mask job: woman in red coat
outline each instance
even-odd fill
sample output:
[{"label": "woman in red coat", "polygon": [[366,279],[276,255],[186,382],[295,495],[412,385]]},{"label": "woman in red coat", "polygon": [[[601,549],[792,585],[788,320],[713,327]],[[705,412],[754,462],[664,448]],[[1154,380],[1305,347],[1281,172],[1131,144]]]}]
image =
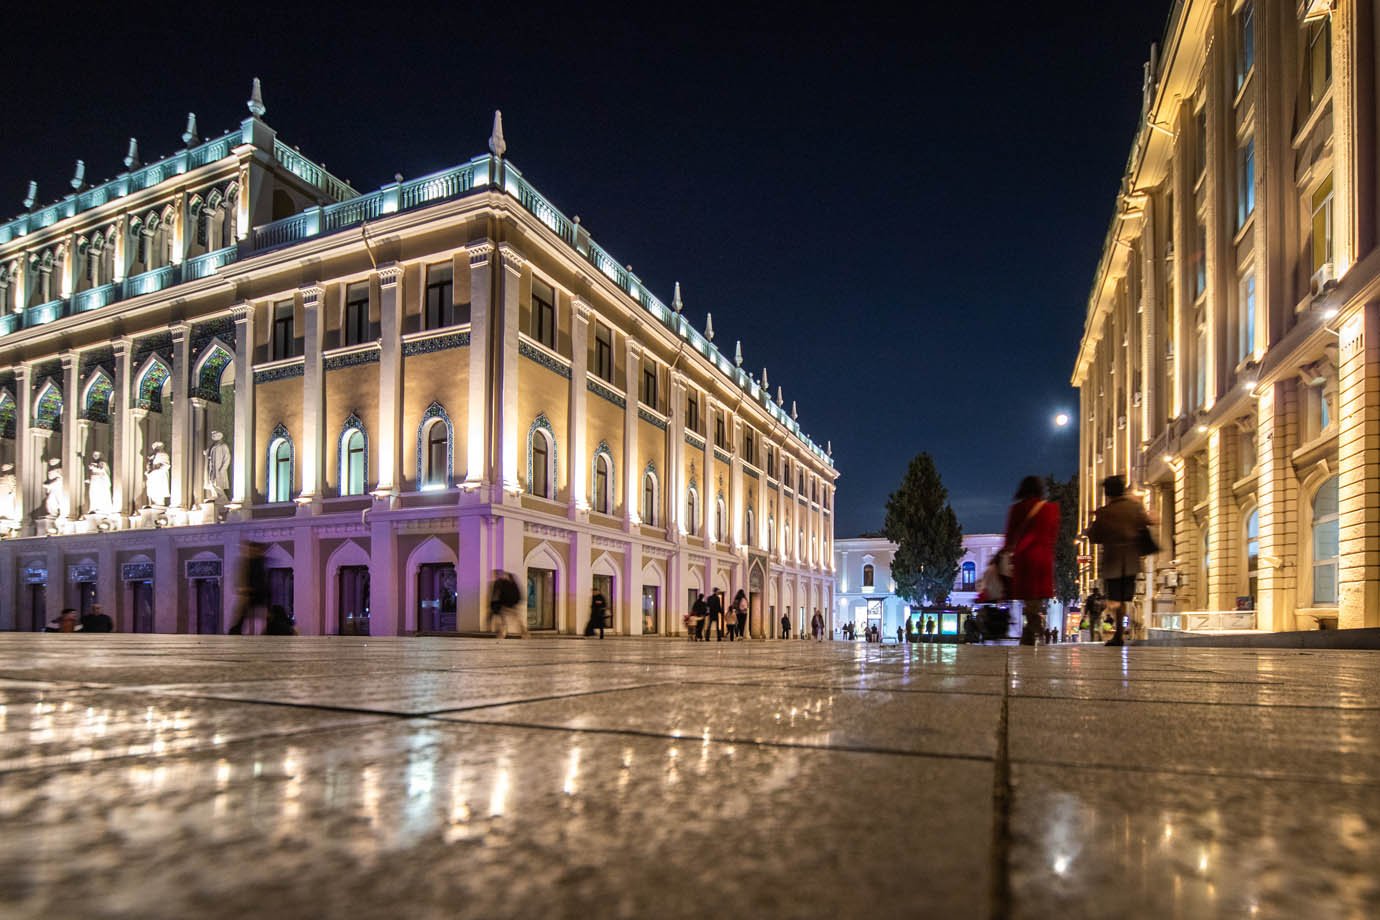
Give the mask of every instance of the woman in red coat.
[{"label": "woman in red coat", "polygon": [[1059,529],[1060,514],[1058,504],[1044,500],[1044,483],[1039,477],[1027,476],[1021,483],[1009,511],[1006,525],[1004,551],[1011,552],[1010,599],[1022,601],[1025,621],[1020,641],[1022,645],[1033,645],[1044,629],[1044,614],[1048,601],[1054,594],[1054,551]]}]

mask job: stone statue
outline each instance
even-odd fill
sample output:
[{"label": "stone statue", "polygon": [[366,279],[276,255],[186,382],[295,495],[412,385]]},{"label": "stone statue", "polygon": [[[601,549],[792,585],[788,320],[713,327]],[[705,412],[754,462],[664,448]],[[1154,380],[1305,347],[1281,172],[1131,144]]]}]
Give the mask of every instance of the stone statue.
[{"label": "stone statue", "polygon": [[154,442],[151,446],[151,451],[146,464],[146,497],[150,507],[165,507],[169,504],[171,495],[171,458],[164,448],[163,442]]},{"label": "stone statue", "polygon": [[102,457],[101,451],[94,451],[91,456],[91,461],[88,465],[88,511],[93,514],[106,515],[113,513],[114,507],[110,469],[108,464]]},{"label": "stone statue", "polygon": [[12,462],[0,465],[0,520],[14,520],[18,518],[19,510],[17,506],[17,480]]},{"label": "stone statue", "polygon": [[210,435],[211,444],[205,452],[205,480],[203,488],[208,498],[214,502],[224,501],[229,495],[229,470],[231,462],[231,449],[224,439],[223,432],[213,430]]},{"label": "stone statue", "polygon": [[48,461],[49,467],[43,488],[45,496],[45,514],[51,518],[60,518],[64,516],[64,507],[66,503],[66,494],[64,477],[61,468],[61,460],[54,458]]}]

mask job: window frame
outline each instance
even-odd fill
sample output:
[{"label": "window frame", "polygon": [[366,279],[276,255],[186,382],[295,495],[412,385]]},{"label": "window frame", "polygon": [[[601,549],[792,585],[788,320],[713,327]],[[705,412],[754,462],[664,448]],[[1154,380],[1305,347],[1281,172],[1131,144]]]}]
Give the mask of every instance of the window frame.
[{"label": "window frame", "polygon": [[[343,432],[340,454],[342,461],[342,468],[339,472],[339,493],[342,497],[363,495],[367,493],[367,437],[361,428],[352,425]],[[358,490],[354,486],[356,461],[358,461]],[[360,442],[357,450],[352,446],[356,436]]]},{"label": "window frame", "polygon": [[602,323],[596,323],[594,339],[595,358],[593,369],[596,376],[608,383],[612,383],[614,375],[613,342],[613,330]]},{"label": "window frame", "polygon": [[[364,344],[368,340],[370,303],[370,286],[368,282],[346,283],[342,307],[341,340],[343,346],[351,346]],[[362,300],[358,295],[361,289],[363,293]],[[357,296],[351,296],[352,290]]]},{"label": "window frame", "polygon": [[274,302],[271,306],[271,322],[270,326],[271,338],[272,360],[285,360],[295,357],[295,303],[291,300]]},{"label": "window frame", "polygon": [[593,459],[593,465],[591,482],[592,508],[597,514],[610,515],[614,514],[613,491],[613,476],[612,461],[607,452],[601,450],[596,453]]},{"label": "window frame", "polygon": [[267,488],[267,499],[269,503],[281,504],[292,501],[294,454],[294,446],[290,437],[279,435],[270,442],[268,454],[269,464]]},{"label": "window frame", "polygon": [[[1323,481],[1314,491],[1309,501],[1310,519],[1309,533],[1310,567],[1312,577],[1311,592],[1311,607],[1338,607],[1340,595],[1339,589],[1340,531],[1339,477],[1333,474]],[[1338,545],[1334,555],[1323,558],[1318,553],[1319,525],[1326,526],[1330,525],[1334,530],[1333,542]],[[1318,514],[1318,500],[1329,486],[1338,493],[1331,511],[1322,515]],[[1331,570],[1331,597],[1320,599],[1318,574],[1320,570]]]},{"label": "window frame", "polygon": [[[556,309],[556,295],[554,286],[534,277],[531,290],[531,322],[532,338],[547,348],[555,350],[558,332]],[[550,294],[549,298],[540,297],[542,288]]]},{"label": "window frame", "polygon": [[453,265],[449,262],[427,264],[424,269],[424,282],[422,304],[422,331],[432,331],[455,325],[456,320],[454,298],[454,274]]}]

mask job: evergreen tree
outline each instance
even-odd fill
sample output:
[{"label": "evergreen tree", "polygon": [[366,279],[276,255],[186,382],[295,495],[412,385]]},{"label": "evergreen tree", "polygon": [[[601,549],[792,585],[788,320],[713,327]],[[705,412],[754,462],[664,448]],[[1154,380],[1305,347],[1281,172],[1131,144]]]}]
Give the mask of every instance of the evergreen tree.
[{"label": "evergreen tree", "polygon": [[1076,475],[1063,483],[1052,476],[1046,477],[1046,487],[1049,500],[1058,503],[1060,507],[1060,527],[1055,548],[1055,597],[1066,605],[1078,599],[1080,595],[1077,567],[1077,545],[1079,494],[1078,479]]},{"label": "evergreen tree", "polygon": [[898,595],[912,603],[938,605],[946,600],[958,575],[960,561],[964,552],[961,529],[933,460],[928,453],[922,452],[913,458],[900,485],[887,500],[884,536],[898,547],[890,569]]}]

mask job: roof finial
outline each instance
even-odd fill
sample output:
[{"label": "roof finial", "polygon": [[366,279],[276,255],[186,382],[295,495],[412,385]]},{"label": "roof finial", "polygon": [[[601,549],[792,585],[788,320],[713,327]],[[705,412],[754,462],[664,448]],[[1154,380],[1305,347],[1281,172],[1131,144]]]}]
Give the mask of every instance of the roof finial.
[{"label": "roof finial", "polygon": [[133,170],[139,166],[140,162],[137,139],[132,136],[129,140],[129,144],[127,153],[123,160],[125,166],[127,170]]},{"label": "roof finial", "polygon": [[26,210],[32,209],[37,199],[37,181],[30,179],[28,185],[26,195],[23,201],[23,204]]},{"label": "roof finial", "polygon": [[826,454],[832,458],[832,441],[827,439],[826,444]]},{"label": "roof finial", "polygon": [[258,118],[262,118],[266,112],[266,108],[263,101],[262,95],[260,78],[254,76],[252,84],[251,98],[247,103],[247,107],[252,116]]},{"label": "roof finial", "polygon": [[761,385],[763,389],[769,391],[769,382],[767,368],[764,366],[762,370]]},{"label": "roof finial", "polygon": [[506,143],[503,133],[501,110],[495,110],[494,115],[493,127],[489,143],[489,148],[491,152],[495,157],[502,158],[506,151]]},{"label": "roof finial", "polygon": [[190,147],[199,142],[196,114],[189,111],[187,118],[186,126],[181,136],[181,138],[185,146]]},{"label": "roof finial", "polygon": [[77,159],[73,177],[70,181],[71,187],[75,190],[81,190],[85,185],[85,165],[83,160]]},{"label": "roof finial", "polygon": [[741,341],[737,340],[735,343],[735,366],[741,368],[743,362],[743,358],[741,345]]},{"label": "roof finial", "polygon": [[680,284],[677,280],[675,283],[672,307],[676,314],[680,314],[683,309],[683,304],[681,294]]},{"label": "roof finial", "polygon": [[798,420],[798,414],[797,405],[795,399],[792,402],[791,416],[793,420]]},{"label": "roof finial", "polygon": [[782,389],[780,385],[778,385],[776,398],[776,402],[778,406],[783,405],[783,393]]},{"label": "roof finial", "polygon": [[705,331],[705,336],[708,341],[713,341],[714,335],[712,320],[712,313],[707,313],[707,317]]}]

